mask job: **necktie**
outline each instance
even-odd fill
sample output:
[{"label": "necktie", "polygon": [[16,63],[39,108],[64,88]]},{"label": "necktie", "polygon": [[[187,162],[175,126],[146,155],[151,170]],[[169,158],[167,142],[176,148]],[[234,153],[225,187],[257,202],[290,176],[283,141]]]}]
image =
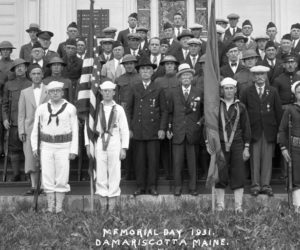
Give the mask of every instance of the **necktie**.
[{"label": "necktie", "polygon": [[271,60],[271,67],[274,68],[275,64],[274,65],[274,60],[275,59]]},{"label": "necktie", "polygon": [[120,61],[118,61],[118,64],[116,70],[116,77],[120,76],[121,74],[122,76],[122,69],[120,63]]},{"label": "necktie", "polygon": [[188,89],[185,89],[184,91],[184,95],[185,101],[187,101],[189,93],[188,94]]},{"label": "necktie", "polygon": [[188,53],[188,51],[186,50],[184,50],[184,57],[185,61]]},{"label": "necktie", "polygon": [[157,64],[157,56],[155,56],[157,55],[153,56],[153,64]]},{"label": "necktie", "polygon": [[148,86],[145,82],[144,86],[145,90],[146,90]]},{"label": "necktie", "polygon": [[177,28],[177,35],[178,37],[180,33],[180,29],[178,28]]},{"label": "necktie", "polygon": [[293,40],[292,45],[293,49],[294,48],[296,47],[296,43],[295,40]]},{"label": "necktie", "polygon": [[235,28],[233,28],[233,37],[235,34]]},{"label": "necktie", "polygon": [[136,56],[136,54],[134,50],[132,54],[134,55],[132,56]]},{"label": "necktie", "polygon": [[195,68],[196,60],[196,56],[194,56],[192,60],[193,68]]},{"label": "necktie", "polygon": [[259,96],[261,100],[263,93],[263,88],[261,87],[257,88],[259,89]]}]

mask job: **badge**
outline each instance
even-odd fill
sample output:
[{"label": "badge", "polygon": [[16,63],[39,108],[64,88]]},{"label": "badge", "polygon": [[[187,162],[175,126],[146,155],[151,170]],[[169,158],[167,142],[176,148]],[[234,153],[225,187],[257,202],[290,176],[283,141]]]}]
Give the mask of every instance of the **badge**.
[{"label": "badge", "polygon": [[150,107],[153,107],[154,108],[156,103],[156,99],[154,98],[152,99],[150,99]]},{"label": "badge", "polygon": [[267,104],[267,112],[270,112],[270,106],[271,108],[270,104]]}]

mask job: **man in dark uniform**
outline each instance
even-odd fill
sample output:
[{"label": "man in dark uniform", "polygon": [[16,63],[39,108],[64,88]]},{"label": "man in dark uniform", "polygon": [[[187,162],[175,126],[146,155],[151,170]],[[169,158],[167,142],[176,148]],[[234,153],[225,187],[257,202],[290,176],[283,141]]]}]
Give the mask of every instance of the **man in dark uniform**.
[{"label": "man in dark uniform", "polygon": [[296,23],[291,26],[291,37],[293,40],[293,51],[299,58],[300,54],[300,41],[299,43],[300,39],[300,23]]},{"label": "man in dark uniform", "polygon": [[99,49],[100,53],[99,52],[100,61],[102,65],[100,66],[102,66],[107,62],[113,59],[114,58],[113,53],[112,54],[114,40],[111,38],[103,38],[100,43]]},{"label": "man in dark uniform", "polygon": [[165,24],[164,22],[163,29],[165,38],[168,39],[170,48],[169,46],[168,54],[170,54],[174,56],[176,56],[177,51],[181,48],[181,46],[179,42],[175,39],[174,38],[174,29],[172,25],[168,22],[166,22]]},{"label": "man in dark uniform", "polygon": [[[139,195],[144,193],[147,185],[151,195],[158,195],[156,188],[157,167],[158,165],[160,148],[160,144],[159,140],[163,140],[165,137],[165,132],[167,128],[167,122],[168,114],[166,105],[166,101],[163,89],[153,82],[151,78],[157,65],[152,63],[147,57],[142,57],[136,68],[141,75],[142,81],[137,84],[133,87],[132,94],[128,103],[128,109],[129,125],[133,138],[135,141],[135,158],[136,176],[138,189],[134,193],[134,195]],[[148,171],[146,171],[146,166],[148,166]]]},{"label": "man in dark uniform", "polygon": [[139,60],[143,52],[140,48],[141,38],[140,34],[136,33],[130,33],[127,35],[127,39],[128,47],[125,47],[124,50],[124,55],[129,54],[130,54],[136,57],[137,60]]},{"label": "man in dark uniform", "polygon": [[188,63],[190,67],[191,68],[195,70],[195,75],[200,75],[201,73],[201,66],[199,62],[199,60],[202,54],[204,54],[204,51],[202,51],[201,43],[199,39],[195,38],[193,38],[188,41],[189,51],[189,53],[186,59],[186,63]]},{"label": "man in dark uniform", "polygon": [[200,129],[200,120],[203,114],[203,109],[201,103],[201,96],[203,96],[199,88],[191,85],[195,71],[189,65],[185,63],[179,66],[177,75],[180,85],[172,89],[169,107],[170,118],[169,119],[172,124],[172,132],[166,132],[169,139],[173,138],[172,142],[175,186],[174,195],[176,196],[180,196],[182,191],[182,172],[185,156],[186,155],[189,177],[189,194],[194,196],[198,195],[196,184],[196,145],[200,143],[201,130]]},{"label": "man in dark uniform", "polygon": [[12,50],[15,49],[11,42],[7,41],[4,41],[0,43],[0,53],[1,57],[0,62],[0,70],[4,72],[9,72],[12,65],[13,64],[13,60],[11,58]]},{"label": "man in dark uniform", "polygon": [[[293,199],[293,204],[295,207],[295,212],[300,214],[300,170],[299,166],[300,158],[300,126],[299,128],[300,120],[300,81],[297,81],[292,85],[291,90],[295,96],[295,103],[291,104],[286,108],[282,118],[281,123],[279,129],[279,142],[281,149],[282,154],[286,162],[292,162],[292,169]],[[289,118],[291,122],[291,135],[289,135]],[[291,147],[289,150],[289,143]],[[291,141],[289,142],[290,137]]]},{"label": "man in dark uniform", "polygon": [[[68,39],[77,39],[78,35],[78,28],[76,22],[72,22],[68,25],[67,30]],[[60,43],[57,50],[58,55],[62,58],[64,58],[66,55],[66,41],[61,43]]]},{"label": "man in dark uniform", "polygon": [[[163,88],[168,106],[169,106],[171,94],[172,89],[176,88],[179,84],[179,82],[176,75],[177,69],[177,67],[179,64],[175,57],[171,55],[166,55],[160,63],[160,65],[164,67],[165,71],[164,75],[155,79],[155,83],[159,86]],[[166,138],[162,140],[160,146],[161,146],[160,157],[160,162],[164,171],[165,175],[167,179],[171,179],[173,168],[172,170],[171,162],[169,162],[170,158],[170,154],[171,154],[169,146],[170,140]],[[172,129],[171,127],[172,123],[168,123],[168,130]]]},{"label": "man in dark uniform", "polygon": [[19,140],[18,131],[18,104],[21,91],[22,90],[31,86],[31,82],[26,78],[26,74],[28,63],[21,59],[16,59],[13,63],[10,70],[16,73],[16,79],[6,82],[4,89],[3,97],[2,112],[3,120],[3,124],[6,130],[10,129],[9,133],[8,150],[8,155],[13,171],[13,176],[12,181],[21,181],[20,171],[22,167],[22,160],[24,159],[23,148],[22,142]]},{"label": "man in dark uniform", "polygon": [[300,72],[297,72],[297,67],[298,65],[296,59],[296,55],[290,54],[292,55],[285,55],[283,64],[284,70],[284,72],[277,77],[274,81],[273,86],[274,87],[276,88],[278,93],[281,100],[281,103],[283,106],[284,109],[286,105],[294,103],[294,95],[291,91],[291,87],[294,82],[298,80],[300,80]]},{"label": "man in dark uniform", "polygon": [[258,65],[251,68],[250,70],[254,75],[254,85],[248,88],[244,93],[241,100],[246,106],[250,119],[252,139],[251,142],[251,177],[252,183],[251,192],[253,196],[257,196],[259,193],[266,194],[269,196],[273,196],[273,192],[270,183],[272,171],[272,159],[274,147],[276,143],[278,128],[281,118],[282,112],[280,99],[276,89],[267,84],[267,73],[270,68]]},{"label": "man in dark uniform", "polygon": [[21,46],[19,57],[23,59],[28,62],[31,60],[31,52],[33,45],[37,40],[37,33],[40,32],[40,28],[38,24],[32,23],[31,23],[26,31],[29,35],[30,39],[30,42],[26,44]]},{"label": "man in dark uniform", "polygon": [[251,134],[249,119],[245,105],[241,103],[238,99],[235,99],[237,81],[231,78],[225,78],[221,81],[222,93],[223,97],[220,102],[219,131],[221,146],[225,157],[226,163],[225,167],[219,171],[219,180],[216,186],[217,205],[216,210],[220,211],[224,210],[225,205],[224,202],[225,188],[230,182],[230,187],[234,190],[235,206],[235,211],[238,213],[242,212],[242,202],[245,180],[245,168],[244,161],[248,160],[250,156],[249,147],[250,146]]},{"label": "man in dark uniform", "polygon": [[[141,82],[141,75],[136,72],[135,67],[137,63],[137,59],[129,54],[124,56],[121,63],[124,67],[126,72],[122,75],[117,78],[115,82],[117,86],[116,95],[116,102],[122,106],[127,114],[128,108],[128,103],[129,99],[132,94],[132,88],[137,84]],[[130,146],[127,151],[127,156],[122,163],[125,169],[126,175],[126,179],[130,180],[134,179],[134,175],[133,146],[134,141],[130,138]]]},{"label": "man in dark uniform", "polygon": [[138,20],[138,15],[137,13],[133,13],[129,15],[128,20],[129,28],[126,29],[119,32],[117,39],[117,41],[120,41],[123,45],[125,47],[129,46],[128,45],[127,35],[130,33],[136,33],[136,29]]},{"label": "man in dark uniform", "polygon": [[49,62],[51,58],[59,55],[54,51],[50,50],[49,48],[51,44],[51,38],[55,35],[52,32],[48,31],[41,31],[37,34],[39,42],[41,43],[42,47],[44,50],[44,58],[46,62]]},{"label": "man in dark uniform", "polygon": [[236,14],[232,13],[227,16],[228,21],[229,19],[229,23],[230,27],[225,31],[224,39],[224,43],[227,45],[228,45],[232,42],[233,36],[234,38],[235,33],[241,32],[242,31],[241,28],[237,27],[237,24],[239,20],[240,16]]},{"label": "man in dark uniform", "polygon": [[146,53],[149,49],[149,44],[147,36],[148,30],[146,27],[137,27],[136,30],[136,32],[140,35],[141,39],[139,50],[144,51],[142,52],[146,51]]},{"label": "man in dark uniform", "polygon": [[83,60],[77,57],[76,54],[76,48],[77,50],[76,44],[76,40],[74,39],[68,39],[65,44],[65,47],[66,55],[63,59],[66,65],[63,70],[62,72],[62,76],[71,80],[71,89],[70,87],[71,93],[71,98],[70,103],[74,103],[76,99],[77,93],[78,82],[81,75]]},{"label": "man in dark uniform", "polygon": [[290,34],[285,34],[284,36],[283,34],[281,41],[279,49],[278,49],[276,57],[281,60],[283,60],[283,57],[292,53],[292,39]]}]

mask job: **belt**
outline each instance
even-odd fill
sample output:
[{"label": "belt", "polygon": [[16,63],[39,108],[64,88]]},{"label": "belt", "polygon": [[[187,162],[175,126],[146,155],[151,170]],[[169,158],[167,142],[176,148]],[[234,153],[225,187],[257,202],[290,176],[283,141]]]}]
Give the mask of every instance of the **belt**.
[{"label": "belt", "polygon": [[300,147],[300,137],[297,137],[291,136],[291,142],[292,146],[296,147]]},{"label": "belt", "polygon": [[72,141],[72,133],[57,135],[53,135],[41,133],[41,141],[51,143],[61,143],[68,142]]}]

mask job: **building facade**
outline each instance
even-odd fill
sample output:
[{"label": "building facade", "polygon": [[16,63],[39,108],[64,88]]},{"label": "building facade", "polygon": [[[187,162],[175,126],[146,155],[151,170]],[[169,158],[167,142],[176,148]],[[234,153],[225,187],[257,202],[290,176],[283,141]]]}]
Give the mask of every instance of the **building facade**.
[{"label": "building facade", "polygon": [[[59,43],[66,39],[66,28],[69,23],[73,21],[78,21],[77,16],[78,10],[88,10],[90,6],[90,0],[0,0],[0,41],[7,40],[11,41],[17,49],[13,54],[14,58],[18,57],[19,49],[21,45],[28,42],[29,38],[25,31],[32,22],[39,23],[42,30],[48,30],[54,32],[50,49],[56,50]],[[207,16],[209,12],[210,0],[103,0],[95,0],[94,9],[99,10],[108,10],[108,17],[107,21],[109,25],[115,27],[119,30],[127,28],[127,18],[130,13],[134,12],[138,12],[140,25],[147,26],[151,30],[149,36],[155,36],[160,34],[163,22],[172,18],[173,13],[180,11],[185,17],[185,23],[187,27],[194,22],[202,23],[206,29],[207,20]],[[250,19],[253,24],[253,35],[264,34],[268,22],[273,21],[278,27],[277,41],[282,35],[289,32],[291,24],[296,22],[300,22],[300,0],[216,0],[216,17],[226,17],[230,12],[239,13],[240,17],[239,27],[245,19]]]}]

